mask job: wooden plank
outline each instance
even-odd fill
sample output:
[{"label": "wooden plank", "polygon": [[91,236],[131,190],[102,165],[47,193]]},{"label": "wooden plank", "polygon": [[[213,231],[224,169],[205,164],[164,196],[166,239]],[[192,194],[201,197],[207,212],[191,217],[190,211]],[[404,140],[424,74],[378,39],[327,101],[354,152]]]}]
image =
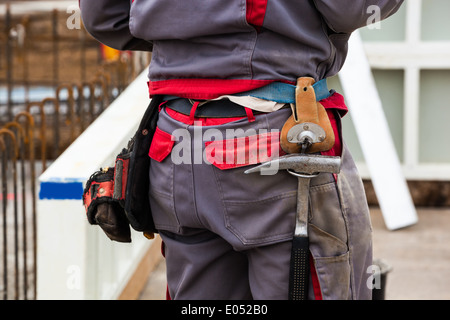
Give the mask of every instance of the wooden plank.
[{"label": "wooden plank", "polygon": [[348,56],[347,61],[339,75],[349,108],[365,159],[383,215],[387,228],[393,230],[412,225],[418,220],[414,205],[405,180],[384,113],[381,101],[377,91],[369,63],[365,54],[362,41],[358,32],[355,32],[350,39]]}]

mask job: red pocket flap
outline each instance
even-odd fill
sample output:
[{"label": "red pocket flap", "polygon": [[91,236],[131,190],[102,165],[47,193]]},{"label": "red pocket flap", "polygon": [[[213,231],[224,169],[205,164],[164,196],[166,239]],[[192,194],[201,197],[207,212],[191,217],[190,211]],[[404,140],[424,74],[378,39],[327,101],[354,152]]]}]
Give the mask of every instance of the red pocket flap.
[{"label": "red pocket flap", "polygon": [[276,132],[259,134],[257,135],[231,139],[224,140],[210,141],[205,143],[206,160],[221,170],[231,169],[266,162],[285,154],[281,148],[279,142],[280,132]]},{"label": "red pocket flap", "polygon": [[163,161],[171,152],[174,145],[175,140],[173,138],[170,134],[163,131],[157,127],[150,147],[148,155],[153,159],[159,162]]}]

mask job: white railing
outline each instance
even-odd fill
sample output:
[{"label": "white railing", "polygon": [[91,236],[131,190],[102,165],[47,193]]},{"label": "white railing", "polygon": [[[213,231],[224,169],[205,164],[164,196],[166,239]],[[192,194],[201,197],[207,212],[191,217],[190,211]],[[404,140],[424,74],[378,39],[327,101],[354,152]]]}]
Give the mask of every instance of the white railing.
[{"label": "white railing", "polygon": [[141,233],[133,232],[131,245],[110,241],[98,226],[92,226],[88,224],[81,198],[84,185],[89,176],[101,167],[114,165],[115,157],[133,135],[149,102],[146,71],[144,71],[99,117],[39,178],[40,190],[38,204],[38,244],[37,299],[115,299],[119,298],[143,257],[147,254],[152,246],[159,243],[154,240],[147,240]]}]

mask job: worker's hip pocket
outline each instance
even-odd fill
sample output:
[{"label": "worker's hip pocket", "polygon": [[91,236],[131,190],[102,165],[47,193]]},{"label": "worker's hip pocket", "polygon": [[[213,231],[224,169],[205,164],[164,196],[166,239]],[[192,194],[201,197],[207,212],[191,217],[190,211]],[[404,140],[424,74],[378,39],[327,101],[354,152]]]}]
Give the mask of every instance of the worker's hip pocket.
[{"label": "worker's hip pocket", "polygon": [[151,159],[150,174],[149,198],[151,206],[153,218],[156,229],[161,230],[166,230],[176,232],[179,230],[179,222],[174,209],[174,165],[170,156],[174,143],[172,136],[159,128],[157,128],[149,152],[149,156]]},{"label": "worker's hip pocket", "polygon": [[[311,253],[314,259],[316,271],[322,292],[323,299],[348,299],[350,295],[350,269],[347,223],[342,209],[336,182],[335,180],[331,178],[329,182],[311,187],[310,192],[310,222],[309,226],[310,248]],[[329,173],[328,177],[332,177]]]},{"label": "worker's hip pocket", "polygon": [[338,256],[320,257],[314,257],[314,264],[321,291],[322,299],[327,300],[346,300],[350,299],[351,295],[350,278],[351,280],[351,269],[350,265],[349,252],[346,252]]}]

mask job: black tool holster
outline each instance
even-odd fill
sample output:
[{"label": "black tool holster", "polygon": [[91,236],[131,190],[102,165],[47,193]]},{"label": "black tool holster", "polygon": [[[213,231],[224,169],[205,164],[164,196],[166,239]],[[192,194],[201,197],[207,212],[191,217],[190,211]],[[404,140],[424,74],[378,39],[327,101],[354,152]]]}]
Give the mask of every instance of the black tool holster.
[{"label": "black tool holster", "polygon": [[158,108],[163,96],[154,96],[141,121],[138,129],[128,144],[116,158],[114,167],[104,168],[94,173],[86,183],[83,195],[83,201],[86,211],[88,222],[93,225],[99,225],[108,237],[112,240],[120,242],[131,242],[130,224],[134,230],[149,234],[157,232],[154,225],[148,196],[150,160],[148,153],[155,131],[159,112]]}]

